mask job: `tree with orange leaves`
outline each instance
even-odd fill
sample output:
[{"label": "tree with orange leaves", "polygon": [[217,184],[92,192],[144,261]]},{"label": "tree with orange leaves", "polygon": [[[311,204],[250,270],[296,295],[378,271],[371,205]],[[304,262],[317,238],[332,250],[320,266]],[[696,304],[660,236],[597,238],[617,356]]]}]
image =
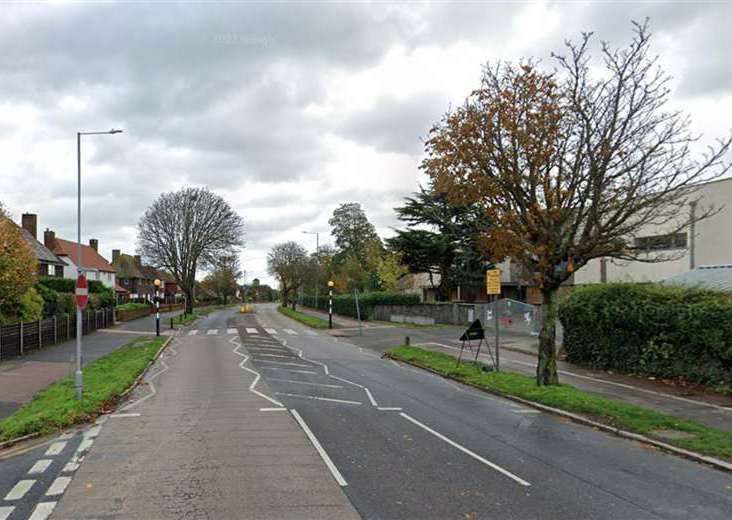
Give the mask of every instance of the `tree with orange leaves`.
[{"label": "tree with orange leaves", "polygon": [[9,218],[2,205],[0,203],[0,323],[17,317],[20,311],[20,299],[31,287],[35,280],[35,275],[37,268],[37,261],[31,249],[21,234],[20,230]]},{"label": "tree with orange leaves", "polygon": [[547,73],[533,59],[519,65],[503,64],[485,67],[480,88],[471,94],[464,105],[448,113],[431,129],[422,168],[454,203],[481,203],[488,216],[482,243],[487,254],[497,262],[508,257],[520,265],[543,294],[543,318],[539,341],[537,385],[557,384],[555,327],[557,291],[562,283],[591,259],[604,257],[655,262],[670,259],[661,255],[649,255],[634,242],[643,227],[656,226],[673,234],[712,214],[716,208],[697,208],[689,213],[690,204],[699,201],[695,184],[724,174],[730,167],[724,160],[732,138],[723,139],[698,158],[689,150],[698,138],[690,133],[688,117],[669,109],[669,79],[649,53],[650,34],[647,23],[635,25],[633,42],[625,48],[614,49],[603,42],[601,57],[607,72],[596,78],[591,74],[590,34],[584,34],[579,43],[566,42],[567,55],[552,55],[558,69]]}]

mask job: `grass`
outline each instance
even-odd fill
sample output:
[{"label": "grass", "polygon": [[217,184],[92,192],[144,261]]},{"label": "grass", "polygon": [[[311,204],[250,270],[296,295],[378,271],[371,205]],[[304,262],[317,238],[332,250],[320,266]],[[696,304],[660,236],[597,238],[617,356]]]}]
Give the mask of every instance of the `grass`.
[{"label": "grass", "polygon": [[[658,439],[678,447],[709,455],[732,459],[732,432],[709,427],[692,420],[674,417],[646,408],[610,399],[563,384],[556,386],[538,387],[533,378],[513,373],[487,371],[482,363],[467,362],[457,366],[455,357],[445,354],[416,347],[402,346],[387,351],[392,358],[402,360],[469,384],[500,394],[515,396],[538,403],[587,416],[600,422]],[[660,437],[654,433],[659,430],[670,430],[693,435],[687,438],[671,439]]]},{"label": "grass", "polygon": [[140,309],[150,309],[152,305],[145,303],[128,302],[128,303],[121,304],[116,307],[117,311],[137,310]]},{"label": "grass", "polygon": [[321,329],[325,329],[329,327],[328,321],[320,318],[309,315],[303,313],[280,305],[277,310],[282,314],[313,328]]},{"label": "grass", "polygon": [[0,440],[7,440],[34,433],[45,434],[79,423],[86,422],[116,402],[122,392],[130,386],[154,357],[166,339],[165,336],[151,339],[138,339],[90,363],[83,369],[84,379],[84,396],[81,402],[76,400],[73,373],[38,393],[27,403],[11,416],[0,421]]}]

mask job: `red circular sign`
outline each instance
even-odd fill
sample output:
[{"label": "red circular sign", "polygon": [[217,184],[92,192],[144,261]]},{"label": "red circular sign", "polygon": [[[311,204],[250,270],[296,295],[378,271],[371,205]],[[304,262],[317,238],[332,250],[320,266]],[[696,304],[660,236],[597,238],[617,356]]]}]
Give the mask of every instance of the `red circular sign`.
[{"label": "red circular sign", "polygon": [[86,278],[82,273],[77,279],[75,289],[75,299],[77,307],[82,310],[85,308],[88,302],[88,283]]}]

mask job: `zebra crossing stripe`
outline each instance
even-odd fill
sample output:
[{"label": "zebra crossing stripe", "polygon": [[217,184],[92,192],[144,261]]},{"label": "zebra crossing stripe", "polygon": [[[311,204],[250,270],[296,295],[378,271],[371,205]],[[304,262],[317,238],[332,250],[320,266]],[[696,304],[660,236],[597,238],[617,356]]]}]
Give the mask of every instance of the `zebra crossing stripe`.
[{"label": "zebra crossing stripe", "polygon": [[247,326],[246,331],[249,334],[258,334],[258,330],[256,328],[248,327]]},{"label": "zebra crossing stripe", "polygon": [[265,330],[268,334],[275,335],[277,334],[277,331],[275,329],[271,328],[265,328]]},{"label": "zebra crossing stripe", "polygon": [[238,330],[235,328],[228,328],[227,330],[227,334],[238,334]]},{"label": "zebra crossing stripe", "polygon": [[211,329],[207,330],[207,335],[217,335],[218,333],[218,329]]},{"label": "zebra crossing stripe", "polygon": [[15,507],[13,506],[2,506],[4,507],[0,507],[0,520],[7,520],[12,512],[14,511]]},{"label": "zebra crossing stripe", "polygon": [[285,332],[290,335],[298,335],[296,334],[298,333],[291,329],[283,329],[284,331]]},{"label": "zebra crossing stripe", "polygon": [[199,331],[194,329],[195,330],[191,330],[188,332],[188,336],[192,336],[198,334]]}]

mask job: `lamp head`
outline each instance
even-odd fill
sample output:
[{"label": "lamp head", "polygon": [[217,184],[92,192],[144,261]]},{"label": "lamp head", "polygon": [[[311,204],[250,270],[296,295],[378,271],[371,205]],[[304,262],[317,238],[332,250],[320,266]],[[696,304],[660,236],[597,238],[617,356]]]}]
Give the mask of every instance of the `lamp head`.
[{"label": "lamp head", "polygon": [[333,281],[331,280],[330,279],[327,283],[328,287],[331,288],[335,285]]},{"label": "lamp head", "polygon": [[159,288],[161,284],[161,280],[157,279],[155,279],[154,282],[155,287],[158,288]]}]

